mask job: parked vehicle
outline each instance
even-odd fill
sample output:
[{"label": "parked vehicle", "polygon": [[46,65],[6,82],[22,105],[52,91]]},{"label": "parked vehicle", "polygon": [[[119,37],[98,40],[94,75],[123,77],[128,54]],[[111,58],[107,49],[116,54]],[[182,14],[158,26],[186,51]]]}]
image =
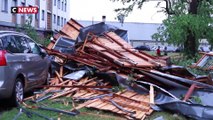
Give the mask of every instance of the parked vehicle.
[{"label": "parked vehicle", "polygon": [[[169,45],[165,46],[159,45],[160,46],[160,50],[163,51],[165,50],[165,47],[167,47],[167,52],[175,52],[177,48],[178,47],[176,47]],[[158,47],[159,46],[155,45],[151,47],[152,52],[153,51],[156,51]]]},{"label": "parked vehicle", "polygon": [[47,83],[51,73],[51,63],[45,51],[39,47],[39,45],[34,42],[30,37],[24,34],[18,32],[6,31],[0,31],[0,99],[5,99],[10,98],[10,99],[12,103],[16,103],[20,100],[22,100],[24,96],[24,92],[31,90],[36,87],[43,84]]},{"label": "parked vehicle", "polygon": [[150,47],[146,45],[141,45],[134,48],[138,50],[150,51]]},{"label": "parked vehicle", "polygon": [[210,51],[210,46],[201,46],[201,44],[198,48],[198,51],[203,52],[210,52],[211,50]]},{"label": "parked vehicle", "polygon": [[174,51],[177,52],[183,52],[184,48],[183,47],[179,47]]},{"label": "parked vehicle", "polygon": [[167,51],[170,52],[175,52],[177,48],[178,47],[170,46],[164,46],[167,47]]}]

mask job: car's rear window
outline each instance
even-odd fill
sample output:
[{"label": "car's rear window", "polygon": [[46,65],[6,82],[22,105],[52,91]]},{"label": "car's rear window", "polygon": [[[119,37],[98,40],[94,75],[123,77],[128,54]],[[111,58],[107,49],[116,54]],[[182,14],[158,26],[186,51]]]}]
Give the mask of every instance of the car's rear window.
[{"label": "car's rear window", "polygon": [[11,36],[5,36],[1,38],[2,44],[2,48],[4,48],[4,49],[13,53],[18,53],[19,51],[16,45],[14,40],[9,37]]}]

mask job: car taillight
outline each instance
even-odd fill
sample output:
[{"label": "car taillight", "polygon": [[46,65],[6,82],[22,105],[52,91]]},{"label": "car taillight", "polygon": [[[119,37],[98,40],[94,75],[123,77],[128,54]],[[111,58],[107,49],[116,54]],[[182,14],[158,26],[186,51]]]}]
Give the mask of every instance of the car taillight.
[{"label": "car taillight", "polygon": [[6,66],[7,64],[5,54],[6,54],[6,50],[0,50],[0,66]]}]

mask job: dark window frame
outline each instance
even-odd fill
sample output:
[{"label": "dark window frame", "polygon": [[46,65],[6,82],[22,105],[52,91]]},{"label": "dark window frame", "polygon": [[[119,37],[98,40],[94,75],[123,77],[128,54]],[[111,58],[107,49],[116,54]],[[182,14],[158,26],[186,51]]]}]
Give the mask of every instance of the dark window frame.
[{"label": "dark window frame", "polygon": [[54,6],[56,6],[56,0],[54,0]]},{"label": "dark window frame", "polygon": [[53,18],[53,23],[56,23],[56,15],[54,13]]},{"label": "dark window frame", "polygon": [[42,18],[41,18],[44,22],[45,18],[45,11],[44,10],[40,11],[42,12],[42,16],[41,14]]},{"label": "dark window frame", "polygon": [[59,27],[60,23],[60,16],[57,16],[57,24]]},{"label": "dark window frame", "polygon": [[61,17],[61,28],[63,25],[63,17]]}]

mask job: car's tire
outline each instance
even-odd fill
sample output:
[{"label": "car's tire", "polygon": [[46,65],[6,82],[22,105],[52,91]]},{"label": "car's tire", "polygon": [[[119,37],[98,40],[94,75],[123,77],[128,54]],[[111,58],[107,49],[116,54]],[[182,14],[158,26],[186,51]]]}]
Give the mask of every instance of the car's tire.
[{"label": "car's tire", "polygon": [[24,96],[24,86],[22,80],[19,78],[17,78],[15,82],[14,89],[13,87],[12,100],[11,98],[12,105],[17,106],[19,102],[23,100]]}]

